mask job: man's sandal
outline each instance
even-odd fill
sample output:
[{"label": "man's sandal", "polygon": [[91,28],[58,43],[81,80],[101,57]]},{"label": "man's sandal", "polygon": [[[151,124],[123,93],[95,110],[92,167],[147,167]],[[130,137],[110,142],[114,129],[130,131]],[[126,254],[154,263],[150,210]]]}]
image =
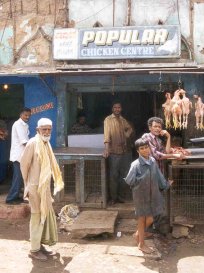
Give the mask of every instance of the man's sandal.
[{"label": "man's sandal", "polygon": [[31,258],[42,261],[47,261],[47,259],[48,259],[46,255],[43,254],[41,250],[40,250],[36,252],[30,252],[28,256]]}]

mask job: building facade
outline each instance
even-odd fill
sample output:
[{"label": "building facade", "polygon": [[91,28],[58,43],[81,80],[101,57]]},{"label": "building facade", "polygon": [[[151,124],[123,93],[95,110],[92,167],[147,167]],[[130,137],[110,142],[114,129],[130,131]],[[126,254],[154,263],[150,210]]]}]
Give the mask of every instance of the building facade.
[{"label": "building facade", "polygon": [[[1,86],[0,101],[0,118],[12,123],[18,116],[19,108],[25,105],[33,110],[30,122],[31,137],[35,134],[36,121],[43,116],[53,119],[54,126],[52,144],[55,148],[67,146],[67,137],[71,126],[75,121],[77,113],[81,108],[86,112],[87,120],[95,132],[101,126],[101,122],[110,111],[111,101],[116,97],[123,101],[124,114],[134,125],[138,136],[146,130],[146,120],[153,115],[163,116],[162,105],[166,99],[164,93],[168,91],[172,93],[180,86],[187,91],[187,95],[192,101],[194,94],[203,98],[204,72],[204,39],[202,34],[204,30],[203,20],[204,14],[204,0],[168,0],[159,1],[147,0],[143,1],[135,0],[46,0],[41,1],[35,0],[28,1],[24,0],[4,1],[0,2],[0,14],[1,18],[0,27],[0,82]],[[146,39],[138,36],[143,30],[168,29],[174,26],[177,30],[169,43],[168,51],[163,50],[160,55],[154,55],[152,45],[155,35],[150,32],[146,35],[149,45],[145,44]],[[58,30],[67,33],[79,31],[81,36],[86,35],[85,40],[79,40],[74,46],[75,53],[80,51],[80,46],[94,44],[89,51],[83,50],[83,55],[69,58],[63,50],[69,45],[57,36]],[[195,130],[195,110],[191,110],[189,127],[184,130],[175,130],[175,136],[180,136],[185,139],[202,135],[202,130]],[[132,51],[140,38],[145,46],[142,53]],[[133,31],[129,34],[136,37],[127,43],[133,43],[132,48],[127,50],[126,39],[128,31]],[[120,44],[114,49],[110,48],[123,38],[123,52]],[[8,90],[3,89],[5,84],[9,86]],[[107,49],[100,51],[105,44]],[[95,51],[99,44],[100,50]],[[54,52],[57,47],[61,50]],[[116,37],[116,33],[121,37]]]}]

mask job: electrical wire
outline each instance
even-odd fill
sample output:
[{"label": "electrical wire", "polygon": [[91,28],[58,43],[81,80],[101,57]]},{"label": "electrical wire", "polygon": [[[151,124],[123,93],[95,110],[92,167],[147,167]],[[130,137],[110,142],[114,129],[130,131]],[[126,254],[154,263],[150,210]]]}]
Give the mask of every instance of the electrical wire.
[{"label": "electrical wire", "polygon": [[[111,0],[110,3],[105,6],[101,9],[89,16],[81,20],[76,22],[76,23],[80,23],[89,19],[100,13],[102,11],[113,4],[113,1]],[[10,3],[10,0],[8,0],[4,2],[0,2],[0,5],[4,5],[5,4]],[[33,10],[24,10],[23,9],[24,13],[28,13]],[[19,9],[20,10],[16,10],[15,13],[18,14],[18,13],[21,14],[21,10]],[[54,22],[55,20],[56,22],[56,19],[59,13],[59,8],[58,11],[56,15],[55,16]],[[59,2],[55,0],[54,0],[54,7],[55,5],[54,9],[55,9],[57,5],[56,6],[56,2]],[[7,17],[2,17],[0,16],[1,21],[3,19],[7,19]]]},{"label": "electrical wire", "polygon": [[76,22],[76,24],[80,23],[89,19],[93,17],[105,9],[113,4],[112,0],[110,2],[110,3],[95,13],[91,15],[88,17]]},{"label": "electrical wire", "polygon": [[[20,14],[21,16],[21,8],[17,9],[16,8],[15,13],[16,15]],[[8,3],[10,3],[10,0],[6,0],[5,2],[0,2],[1,7],[2,6]],[[23,12],[26,14],[27,13],[33,13],[33,12],[32,8],[31,10],[25,10],[24,8]],[[4,17],[0,16],[0,19],[3,20],[7,18],[8,17]],[[58,0],[53,0],[54,4],[54,7],[55,5],[57,1]],[[5,13],[5,14],[8,12],[4,11],[6,12],[1,11],[1,14]],[[49,11],[48,10],[48,8],[47,8],[45,12]]]}]

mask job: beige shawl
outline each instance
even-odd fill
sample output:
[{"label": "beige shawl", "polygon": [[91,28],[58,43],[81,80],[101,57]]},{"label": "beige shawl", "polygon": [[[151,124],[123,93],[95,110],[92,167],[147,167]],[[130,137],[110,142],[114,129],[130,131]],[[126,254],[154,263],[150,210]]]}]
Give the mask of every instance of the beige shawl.
[{"label": "beige shawl", "polygon": [[49,142],[44,142],[41,138],[41,136],[37,133],[35,137],[36,137],[36,146],[37,154],[38,154],[41,167],[41,170],[39,180],[38,192],[40,195],[41,202],[40,206],[41,216],[41,223],[45,223],[44,222],[48,213],[47,198],[47,190],[50,185],[51,176],[53,177],[54,183],[54,194],[55,194],[64,188],[64,183],[62,179],[61,172],[55,157],[51,146]]}]

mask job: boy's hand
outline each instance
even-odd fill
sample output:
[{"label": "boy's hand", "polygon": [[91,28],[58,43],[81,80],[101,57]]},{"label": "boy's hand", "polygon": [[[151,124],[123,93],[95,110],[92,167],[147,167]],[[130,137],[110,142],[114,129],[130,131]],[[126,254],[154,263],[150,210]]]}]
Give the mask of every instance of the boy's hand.
[{"label": "boy's hand", "polygon": [[173,180],[169,179],[168,180],[168,181],[171,187],[171,185],[175,182]]}]

